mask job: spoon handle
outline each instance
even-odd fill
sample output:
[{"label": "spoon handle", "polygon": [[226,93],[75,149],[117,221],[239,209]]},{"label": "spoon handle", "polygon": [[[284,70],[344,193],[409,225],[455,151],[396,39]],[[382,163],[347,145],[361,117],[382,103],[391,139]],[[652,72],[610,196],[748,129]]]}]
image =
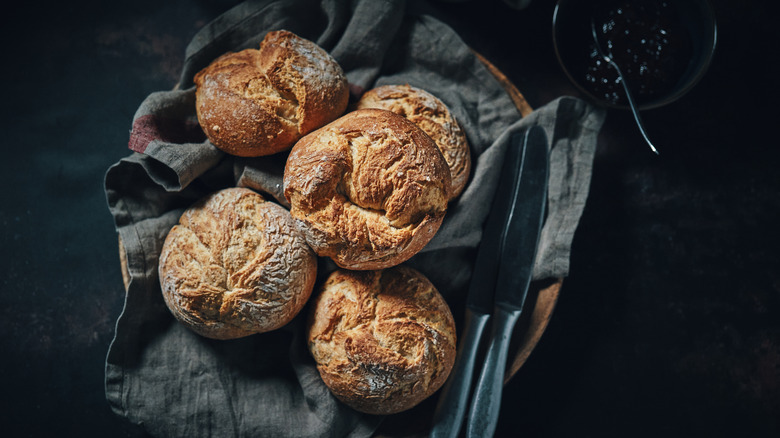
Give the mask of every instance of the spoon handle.
[{"label": "spoon handle", "polygon": [[640,132],[646,142],[647,142],[651,149],[656,154],[660,154],[649,138],[643,121],[628,85],[618,65],[609,57],[606,58],[609,63],[618,73],[626,96],[634,118],[638,126]]},{"label": "spoon handle", "polygon": [[593,17],[591,17],[591,32],[599,55],[609,64],[615,69],[622,85],[631,110],[641,134],[653,152],[658,155],[659,153],[657,149],[648,137],[646,128],[640,114],[629,87],[621,70],[617,64],[612,58],[611,53],[608,55],[604,52],[601,46]]}]

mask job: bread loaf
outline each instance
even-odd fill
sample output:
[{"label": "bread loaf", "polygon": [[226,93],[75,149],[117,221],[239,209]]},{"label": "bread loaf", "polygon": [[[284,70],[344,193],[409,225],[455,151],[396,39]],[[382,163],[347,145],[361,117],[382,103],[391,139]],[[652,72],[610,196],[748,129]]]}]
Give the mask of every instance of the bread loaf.
[{"label": "bread loaf", "polygon": [[377,109],[362,109],[347,114],[328,125],[302,138],[291,150],[284,172],[284,193],[291,206],[291,214],[310,245],[318,255],[330,257],[342,268],[362,270],[381,269],[399,264],[420,251],[436,233],[445,215],[450,191],[450,173],[442,155],[431,138],[413,123],[389,111]]},{"label": "bread loaf", "polygon": [[469,146],[465,133],[455,119],[446,105],[439,99],[427,91],[407,85],[385,85],[370,90],[363,94],[357,104],[357,108],[379,108],[388,110],[405,117],[416,124],[434,140],[441,151],[450,170],[452,183],[451,198],[457,197],[465,188],[469,179],[471,168],[471,159]]},{"label": "bread loaf", "polygon": [[313,298],[308,327],[308,344],[322,379],[336,397],[356,410],[371,414],[392,414],[412,408],[431,395],[442,386],[451,371],[456,353],[456,328],[450,309],[444,299],[426,277],[412,268],[399,266],[381,271],[359,271],[337,270],[328,277],[317,296]]},{"label": "bread loaf", "polygon": [[270,155],[290,148],[301,136],[334,120],[346,110],[349,94],[347,80],[340,66],[329,54],[312,42],[284,30],[269,32],[261,43],[259,49],[248,49],[223,55],[195,75],[197,115],[200,125],[213,145],[229,154],[248,157]]},{"label": "bread loaf", "polygon": [[171,229],[164,242],[158,268],[164,300],[175,317],[192,330],[206,337],[218,339],[230,339],[273,330],[285,325],[303,308],[313,290],[316,274],[316,257],[294,225],[288,211],[274,203],[265,201],[259,194],[245,188],[228,188],[212,194],[185,211],[178,224]]}]

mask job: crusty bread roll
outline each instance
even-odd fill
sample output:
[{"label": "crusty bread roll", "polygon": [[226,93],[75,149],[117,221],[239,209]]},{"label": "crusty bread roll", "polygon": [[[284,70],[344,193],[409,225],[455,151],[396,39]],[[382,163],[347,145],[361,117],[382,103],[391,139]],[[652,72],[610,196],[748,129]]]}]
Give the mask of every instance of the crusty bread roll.
[{"label": "crusty bread roll", "polygon": [[290,152],[284,172],[284,195],[291,205],[291,214],[317,255],[330,257],[342,268],[361,270],[382,269],[399,264],[420,251],[431,239],[439,228],[445,214],[449,197],[450,173],[442,155],[428,135],[410,121],[389,111],[377,109],[363,109],[348,113],[330,124],[302,138]]},{"label": "crusty bread roll", "polygon": [[223,55],[195,75],[197,115],[200,125],[213,145],[230,154],[240,156],[261,156],[273,154],[290,148],[301,136],[334,120],[345,111],[349,97],[348,84],[342,68],[329,54],[312,42],[287,31],[268,32],[258,49],[248,49]]},{"label": "crusty bread roll", "polygon": [[338,270],[331,274],[313,299],[308,324],[308,344],[322,379],[336,397],[356,410],[371,414],[393,414],[414,407],[441,387],[451,371],[456,353],[456,328],[450,309],[441,295],[423,274],[405,265],[377,271],[360,271]]},{"label": "crusty bread roll", "polygon": [[292,320],[308,300],[313,289],[316,275],[316,256],[295,227],[289,212],[277,204],[265,201],[259,194],[244,188],[228,188],[212,194],[185,211],[178,224],[171,229],[162,248],[158,270],[165,302],[175,317],[192,330],[206,337],[218,339],[231,339],[277,329]]},{"label": "crusty bread roll", "polygon": [[405,117],[416,124],[434,140],[441,151],[450,169],[452,182],[451,199],[461,194],[467,184],[471,169],[471,159],[469,145],[465,134],[447,106],[439,99],[427,91],[408,85],[385,85],[370,90],[363,94],[355,107],[360,108],[379,108],[389,110]]}]

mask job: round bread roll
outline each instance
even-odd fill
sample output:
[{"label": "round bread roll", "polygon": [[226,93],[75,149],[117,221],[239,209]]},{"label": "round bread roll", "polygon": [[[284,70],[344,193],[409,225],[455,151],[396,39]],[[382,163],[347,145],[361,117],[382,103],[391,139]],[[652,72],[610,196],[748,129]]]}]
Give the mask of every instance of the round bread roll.
[{"label": "round bread roll", "polygon": [[397,265],[419,252],[434,236],[444,218],[449,197],[450,173],[442,155],[428,135],[410,121],[389,111],[377,109],[364,109],[351,112],[301,139],[290,152],[284,172],[284,193],[291,206],[291,214],[310,245],[318,255],[331,258],[342,268],[361,270],[381,269]]},{"label": "round bread roll", "polygon": [[416,124],[434,140],[441,151],[450,169],[452,182],[451,199],[461,194],[467,184],[471,169],[471,159],[469,145],[465,134],[445,104],[439,99],[427,91],[407,85],[384,85],[365,92],[357,104],[357,108],[379,108],[388,110],[405,117]]},{"label": "round bread roll", "polygon": [[164,300],[175,317],[186,326],[203,336],[216,339],[231,339],[274,330],[286,324],[296,316],[310,297],[316,277],[316,256],[295,227],[289,212],[277,204],[265,201],[259,194],[245,188],[229,188],[212,194],[186,210],[167,236],[162,249],[158,269]]},{"label": "round bread roll", "polygon": [[328,53],[312,42],[287,31],[269,31],[257,49],[248,49],[223,55],[195,75],[197,116],[200,124],[212,144],[229,154],[247,157],[270,155],[290,148],[301,136],[318,128],[339,117],[346,109],[349,97],[348,82],[341,67]]},{"label": "round bread roll", "polygon": [[413,269],[404,265],[385,270],[375,271],[359,271],[337,270],[330,275],[313,301],[308,327],[308,345],[323,381],[337,398],[358,411],[373,414],[393,414],[412,408],[431,395],[444,384],[453,366],[456,354],[456,329],[452,314],[445,300],[425,276]]}]

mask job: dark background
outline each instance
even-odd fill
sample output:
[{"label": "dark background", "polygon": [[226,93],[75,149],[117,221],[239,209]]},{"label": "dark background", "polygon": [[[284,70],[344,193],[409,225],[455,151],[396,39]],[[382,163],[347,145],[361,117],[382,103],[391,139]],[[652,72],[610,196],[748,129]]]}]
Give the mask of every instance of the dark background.
[{"label": "dark background", "polygon": [[[497,435],[539,437],[644,437],[780,437],[780,262],[777,251],[780,210],[779,148],[770,131],[776,127],[777,57],[774,16],[759,2],[713,1],[720,31],[714,62],[701,82],[678,102],[642,114],[661,155],[650,154],[628,112],[610,110],[599,141],[589,199],[574,242],[571,269],[550,326],[529,360],[507,387]],[[103,175],[109,166],[126,155],[129,129],[135,109],[149,93],[171,88],[177,81],[185,46],[198,29],[237,2],[143,0],[134,2],[45,2],[7,8],[2,34],[2,136],[0,233],[0,417],[5,436],[143,437],[143,431],[111,413],[103,392],[104,360],[124,298],[114,229],[103,195]],[[514,11],[498,0],[469,1],[463,3],[431,2],[466,42],[501,69],[536,108],[563,94],[578,95],[556,62],[551,41],[552,0],[534,0],[528,10]]]}]

